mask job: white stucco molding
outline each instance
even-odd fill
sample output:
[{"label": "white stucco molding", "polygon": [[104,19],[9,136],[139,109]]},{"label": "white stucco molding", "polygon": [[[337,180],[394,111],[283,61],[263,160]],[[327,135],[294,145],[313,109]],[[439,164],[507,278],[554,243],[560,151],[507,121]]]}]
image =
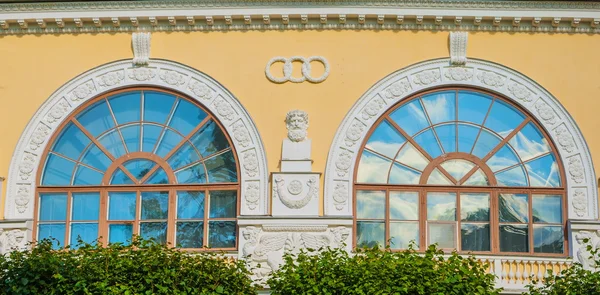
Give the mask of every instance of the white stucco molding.
[{"label": "white stucco molding", "polygon": [[504,66],[483,60],[470,59],[467,67],[451,67],[448,57],[419,63],[395,72],[384,78],[368,90],[354,105],[346,116],[338,129],[328,155],[324,184],[325,205],[324,210],[325,214],[331,216],[352,216],[352,200],[353,178],[357,154],[366,135],[378,117],[400,101],[418,92],[435,87],[456,85],[472,86],[498,93],[510,99],[528,111],[546,130],[557,147],[560,159],[564,163],[566,179],[561,179],[567,185],[568,211],[569,219],[598,219],[598,199],[597,182],[590,152],[584,138],[575,122],[558,100],[542,87],[527,77]]},{"label": "white stucco molding", "polygon": [[27,125],[18,142],[12,158],[7,181],[7,194],[5,208],[5,219],[33,219],[34,198],[38,167],[42,161],[40,157],[45,149],[49,139],[63,120],[80,105],[102,93],[123,87],[147,85],[162,87],[180,92],[197,101],[207,109],[222,123],[232,139],[236,151],[240,169],[238,176],[241,184],[241,215],[264,215],[268,213],[268,175],[266,157],[262,141],[251,117],[236,98],[225,88],[209,76],[197,70],[175,62],[157,59],[150,59],[151,67],[133,67],[130,59],[110,63],[90,70],[76,77],[65,84],[50,96],[39,109]]}]

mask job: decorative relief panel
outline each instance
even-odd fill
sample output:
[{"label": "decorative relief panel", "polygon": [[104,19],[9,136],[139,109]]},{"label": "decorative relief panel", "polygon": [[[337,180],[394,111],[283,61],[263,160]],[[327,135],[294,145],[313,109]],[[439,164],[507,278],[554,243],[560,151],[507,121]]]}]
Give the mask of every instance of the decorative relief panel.
[{"label": "decorative relief panel", "polygon": [[477,75],[477,77],[483,84],[497,88],[504,86],[505,82],[504,83],[505,78],[500,75],[490,71],[481,71],[481,69]]},{"label": "decorative relief panel", "polygon": [[166,83],[170,85],[177,86],[184,85],[186,82],[186,76],[182,74],[175,71],[169,70],[161,70],[159,74],[160,79]]},{"label": "decorative relief panel", "polygon": [[41,123],[40,123],[34,132],[31,139],[29,146],[30,149],[34,151],[38,150],[40,147],[46,140],[49,137],[51,130],[49,127]]},{"label": "decorative relief panel", "polygon": [[45,122],[49,124],[50,124],[54,123],[58,121],[69,111],[70,107],[70,106],[67,101],[61,99],[51,110],[46,116],[45,118]]},{"label": "decorative relief panel", "polygon": [[19,213],[24,213],[27,209],[28,205],[30,201],[30,195],[33,193],[28,186],[19,186],[17,190],[16,195],[15,201],[16,207]]},{"label": "decorative relief panel", "polygon": [[536,112],[538,116],[541,120],[543,122],[550,125],[554,125],[559,119],[554,110],[546,103],[542,100],[541,99],[536,102],[535,107]]},{"label": "decorative relief panel", "polygon": [[196,80],[192,79],[188,86],[188,89],[203,101],[208,101],[212,100],[215,96],[215,95],[212,89],[208,87],[205,83],[200,82]]},{"label": "decorative relief panel", "polygon": [[244,124],[240,121],[234,123],[232,129],[233,133],[233,137],[237,143],[238,142],[242,147],[247,147],[251,145],[252,143],[250,137],[250,135],[247,129]]},{"label": "decorative relief panel", "polygon": [[26,230],[22,229],[6,229],[0,228],[0,256],[9,252],[13,249],[25,249],[28,241],[27,234]]},{"label": "decorative relief panel", "polygon": [[120,70],[120,71],[111,72],[98,77],[96,80],[98,85],[102,87],[108,87],[112,86],[119,85],[124,82],[125,74],[124,76],[124,71]]},{"label": "decorative relief panel", "polygon": [[371,100],[363,110],[362,113],[362,119],[367,120],[368,120],[378,115],[385,105],[385,103],[384,99],[378,96],[377,96]]},{"label": "decorative relief panel", "polygon": [[365,124],[355,119],[351,126],[350,127],[346,132],[346,137],[345,142],[347,147],[351,147],[355,145],[359,141],[366,131],[366,127]]},{"label": "decorative relief panel", "polygon": [[32,174],[36,166],[38,157],[36,155],[29,153],[25,153],[19,166],[19,174],[20,178],[22,181],[26,181],[30,180],[31,177],[32,179]]},{"label": "decorative relief panel", "polygon": [[347,150],[343,150],[339,153],[337,161],[335,162],[337,175],[341,177],[343,177],[347,175],[351,167],[353,158],[352,154],[348,151]]},{"label": "decorative relief panel", "polygon": [[434,69],[432,70],[428,70],[420,72],[414,75],[412,80],[414,83],[422,86],[426,86],[436,82],[440,80],[441,76],[440,75],[439,69]]},{"label": "decorative relief panel", "polygon": [[446,68],[444,76],[448,79],[454,81],[465,81],[470,80],[472,79],[474,70],[472,68],[458,67],[449,67],[451,68]]},{"label": "decorative relief panel", "polygon": [[584,189],[576,188],[572,194],[572,205],[577,216],[581,217],[586,216],[587,212],[587,201],[586,192]]},{"label": "decorative relief panel", "polygon": [[564,124],[559,126],[553,131],[555,135],[558,140],[559,145],[562,150],[568,153],[572,153],[573,151],[577,149],[573,137]]},{"label": "decorative relief panel", "polygon": [[568,171],[571,178],[575,183],[579,184],[584,183],[585,179],[584,170],[583,164],[579,156],[575,156],[568,159]]},{"label": "decorative relief panel", "polygon": [[89,98],[95,90],[95,88],[94,84],[91,80],[89,81],[84,83],[78,86],[72,91],[66,95],[70,100],[75,102],[78,101]]},{"label": "decorative relief panel", "polygon": [[234,119],[236,114],[230,104],[223,99],[218,97],[214,104],[217,111],[219,115],[223,117],[226,121],[230,121]]},{"label": "decorative relief panel", "polygon": [[139,67],[141,68],[134,68],[129,70],[128,73],[128,77],[133,80],[141,82],[145,81],[149,81],[153,79],[156,75],[156,69],[144,67]]},{"label": "decorative relief panel", "polygon": [[248,182],[246,185],[246,189],[244,195],[244,200],[245,198],[247,209],[248,207],[250,211],[252,211],[256,210],[259,205],[261,190],[260,192],[260,187],[258,182]]},{"label": "decorative relief panel", "polygon": [[409,83],[407,79],[404,79],[392,84],[383,91],[382,96],[388,99],[396,99],[403,96],[404,94],[408,93],[411,89],[410,83]]},{"label": "decorative relief panel", "polygon": [[258,159],[256,155],[256,151],[253,150],[251,151],[244,152],[243,157],[243,161],[242,159],[244,173],[249,177],[253,177],[257,176],[259,172],[258,169],[259,164]]},{"label": "decorative relief panel", "polygon": [[593,223],[589,224],[582,224],[572,225],[572,227],[580,227],[583,229],[572,229],[573,247],[572,253],[574,260],[582,264],[583,268],[589,270],[593,270],[595,267],[595,260],[587,247],[589,247],[594,250],[600,249],[600,225]]},{"label": "decorative relief panel", "polygon": [[317,216],[319,209],[319,173],[308,173],[295,173],[291,174],[285,173],[273,173],[273,186],[272,190],[273,196],[273,216],[277,215],[281,216],[304,215],[308,215]]},{"label": "decorative relief panel", "polygon": [[521,84],[517,82],[511,81],[508,86],[508,89],[515,99],[516,98],[525,103],[529,103],[533,101],[534,97],[534,95],[528,88]]}]

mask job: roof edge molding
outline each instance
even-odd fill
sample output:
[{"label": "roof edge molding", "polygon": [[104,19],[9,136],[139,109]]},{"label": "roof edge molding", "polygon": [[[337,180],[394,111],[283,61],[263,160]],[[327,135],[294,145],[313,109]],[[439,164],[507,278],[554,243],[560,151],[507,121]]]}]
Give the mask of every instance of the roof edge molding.
[{"label": "roof edge molding", "polygon": [[505,66],[482,60],[470,59],[466,66],[450,66],[450,58],[445,58],[422,62],[397,71],[382,79],[361,96],[349,111],[339,127],[330,148],[326,165],[324,184],[324,213],[328,216],[351,216],[353,211],[353,179],[357,157],[362,143],[378,118],[399,102],[424,90],[445,86],[471,86],[501,94],[527,111],[543,126],[555,144],[565,169],[568,207],[568,219],[590,220],[598,218],[598,199],[597,182],[590,151],[580,130],[573,119],[557,99],[533,80]]},{"label": "roof edge molding", "polygon": [[130,59],[108,63],[83,73],[63,85],[46,100],[28,123],[17,144],[11,161],[7,183],[7,194],[5,202],[5,218],[9,220],[34,219],[34,204],[39,166],[44,164],[41,156],[47,146],[49,139],[63,121],[83,103],[101,94],[124,87],[145,86],[155,86],[179,92],[200,103],[218,119],[232,138],[240,168],[241,202],[241,215],[266,215],[269,211],[267,162],[263,143],[254,122],[238,100],[225,88],[212,78],[207,75],[187,66],[167,60],[151,59],[149,67],[135,67]]}]

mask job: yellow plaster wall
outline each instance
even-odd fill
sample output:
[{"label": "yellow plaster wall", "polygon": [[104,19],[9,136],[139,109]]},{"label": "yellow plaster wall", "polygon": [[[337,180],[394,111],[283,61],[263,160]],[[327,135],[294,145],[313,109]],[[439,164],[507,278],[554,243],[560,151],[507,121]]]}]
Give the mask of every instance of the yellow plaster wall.
[{"label": "yellow plaster wall", "polygon": [[[262,137],[267,154],[270,171],[278,171],[282,140],[286,135],[284,120],[286,112],[295,108],[307,111],[310,117],[309,135],[313,143],[313,170],[323,172],[331,142],[340,122],[353,104],[368,88],[393,71],[424,60],[448,56],[448,32],[376,31],[251,31],[247,32],[232,32],[152,33],[152,57],[168,59],[191,66],[211,76],[231,91],[246,108],[254,120]],[[0,176],[7,176],[13,151],[22,131],[41,103],[63,84],[80,73],[99,65],[119,59],[131,58],[130,34],[82,34],[78,35],[6,36],[0,37],[0,147]],[[600,119],[597,114],[600,107],[600,60],[597,56],[597,50],[600,46],[600,36],[592,35],[489,33],[470,33],[467,56],[489,60],[511,67],[535,80],[558,98],[578,123],[590,147],[595,165],[600,166]],[[309,56],[318,55],[326,57],[331,65],[331,74],[325,82],[319,84],[301,83],[273,84],[265,78],[264,69],[267,61],[274,56],[290,56],[295,55]],[[4,213],[2,200],[0,204],[0,219]],[[5,198],[6,184],[1,196]]]}]

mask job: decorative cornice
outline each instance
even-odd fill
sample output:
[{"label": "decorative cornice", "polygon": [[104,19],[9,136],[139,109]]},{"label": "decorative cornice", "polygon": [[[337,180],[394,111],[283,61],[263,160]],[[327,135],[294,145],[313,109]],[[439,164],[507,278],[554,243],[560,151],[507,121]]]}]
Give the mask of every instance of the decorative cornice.
[{"label": "decorative cornice", "polygon": [[132,1],[0,4],[0,34],[89,33],[147,31],[196,31],[309,29],[392,30],[477,31],[591,33],[600,33],[600,3],[594,2],[511,1],[395,0],[362,1],[336,0],[323,1],[313,0],[292,1],[276,0],[251,1],[247,0],[230,0],[226,1],[210,0],[198,1],[184,0],[158,1]]}]

